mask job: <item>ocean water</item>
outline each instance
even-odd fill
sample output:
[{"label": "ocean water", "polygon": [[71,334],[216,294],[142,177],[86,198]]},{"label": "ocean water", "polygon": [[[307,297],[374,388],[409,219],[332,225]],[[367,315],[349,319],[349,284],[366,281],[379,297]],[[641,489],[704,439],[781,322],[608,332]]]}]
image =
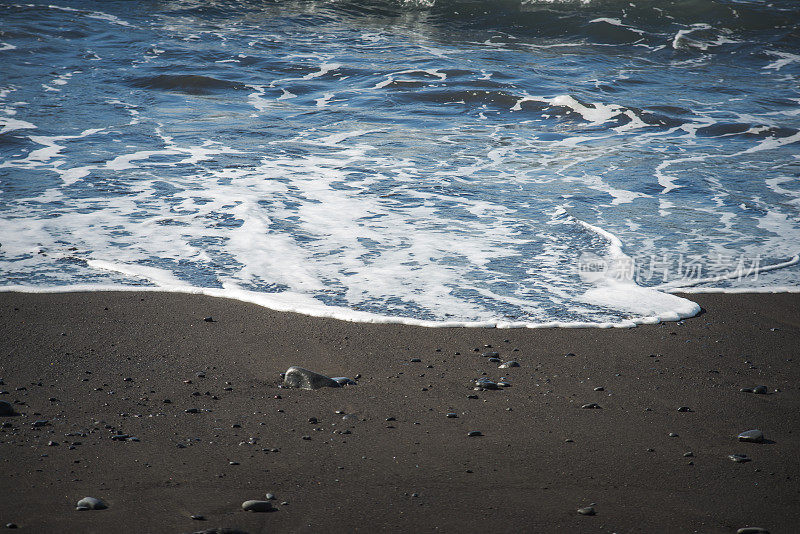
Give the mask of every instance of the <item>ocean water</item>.
[{"label": "ocean water", "polygon": [[699,307],[670,291],[794,290],[800,286],[800,7],[794,0],[580,0],[465,0],[84,1],[0,2],[0,287],[42,291],[126,287],[226,295],[279,309],[363,321],[509,326],[576,325],[621,326],[692,316]]}]

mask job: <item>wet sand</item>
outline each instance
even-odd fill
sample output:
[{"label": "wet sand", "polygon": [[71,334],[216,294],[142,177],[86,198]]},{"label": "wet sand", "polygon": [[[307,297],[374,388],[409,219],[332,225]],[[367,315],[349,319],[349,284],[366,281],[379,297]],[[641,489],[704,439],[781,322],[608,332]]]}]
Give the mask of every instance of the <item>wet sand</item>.
[{"label": "wet sand", "polygon": [[[794,532],[800,521],[800,294],[691,295],[705,313],[682,322],[623,329],[444,329],[351,323],[276,312],[236,301],[200,296],[142,292],[54,294],[0,293],[0,400],[9,402],[20,415],[0,417],[0,526],[13,523],[26,532],[179,533],[228,528],[253,534],[271,532],[733,532],[756,525],[773,533]],[[332,376],[360,377],[356,386],[309,391],[278,388],[281,373],[294,364]],[[242,512],[242,501],[264,498],[273,493],[274,513]],[[495,381],[505,377],[512,386],[495,391],[473,391],[471,381],[484,376]],[[75,511],[75,502],[88,495],[104,500],[107,510]],[[739,432],[760,428],[767,439],[762,443],[737,442]],[[498,352],[503,361],[515,359],[521,367],[501,369],[481,353]],[[768,394],[740,392],[758,385],[767,385]],[[752,460],[738,464],[727,457],[737,452]],[[579,515],[576,509],[592,505],[595,516]],[[111,438],[123,434],[140,441]],[[595,402],[601,409],[582,409]]]}]

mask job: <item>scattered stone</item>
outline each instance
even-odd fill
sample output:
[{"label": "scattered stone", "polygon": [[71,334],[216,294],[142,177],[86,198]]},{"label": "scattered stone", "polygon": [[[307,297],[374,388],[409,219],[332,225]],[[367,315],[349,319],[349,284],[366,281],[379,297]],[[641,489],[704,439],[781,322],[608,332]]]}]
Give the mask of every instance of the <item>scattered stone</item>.
[{"label": "scattered stone", "polygon": [[483,357],[490,358],[494,358],[499,357],[499,353],[497,352],[485,352],[480,355]]},{"label": "scattered stone", "polygon": [[512,360],[501,364],[498,368],[505,368],[520,367],[520,364],[517,362]]},{"label": "scattered stone", "polygon": [[604,391],[604,387],[596,387],[592,390],[597,391]]},{"label": "scattered stone", "polygon": [[206,519],[203,515],[195,514],[194,514],[189,517],[193,520],[200,521],[205,521]]},{"label": "scattered stone", "polygon": [[732,461],[738,463],[743,463],[751,461],[750,457],[744,454],[731,454],[727,457]]},{"label": "scattered stone", "polygon": [[490,361],[488,362],[495,363],[503,361],[499,358],[495,357],[487,359]]},{"label": "scattered stone", "polygon": [[214,320],[212,316],[207,316],[206,318],[205,316],[203,320],[206,322],[214,322]]},{"label": "scattered stone", "polygon": [[497,383],[487,378],[483,377],[475,380],[474,382],[474,386],[479,388],[491,390],[495,390],[500,389]]},{"label": "scattered stone", "polygon": [[737,530],[736,534],[769,534],[769,531],[767,529],[759,527],[745,527]]},{"label": "scattered stone", "polygon": [[758,385],[751,390],[755,394],[767,394],[768,390],[766,386],[764,385]]},{"label": "scattered stone", "polygon": [[340,387],[339,382],[327,376],[296,366],[291,366],[285,373],[283,386],[288,387],[305,389],[309,390],[318,389],[324,387]]},{"label": "scattered stone", "polygon": [[595,509],[591,506],[586,506],[588,507],[584,507],[577,509],[577,513],[581,515],[592,516],[596,514]]},{"label": "scattered stone", "polygon": [[685,457],[694,457],[694,456],[693,452],[689,451],[690,452],[686,452],[682,455]]},{"label": "scattered stone", "polygon": [[340,386],[357,385],[357,382],[349,378],[345,377],[333,377],[332,380],[334,380]]},{"label": "scattered stone", "polygon": [[671,432],[667,435],[670,437],[678,437],[678,434],[673,432]]},{"label": "scattered stone", "polygon": [[684,406],[680,406],[677,411],[680,412],[692,412],[692,410],[690,407]]},{"label": "scattered stone", "polygon": [[196,408],[190,408],[183,411],[186,413],[191,413],[189,414],[199,413],[199,410]]},{"label": "scattered stone", "polygon": [[274,500],[276,499],[275,495],[271,493],[267,493],[265,496],[266,499],[269,500]]},{"label": "scattered stone", "polygon": [[10,529],[17,529],[18,527],[18,525],[12,522],[5,524],[5,528]]},{"label": "scattered stone", "polygon": [[504,388],[513,386],[512,385],[512,384],[506,381],[501,381],[497,382],[498,387]]},{"label": "scattered stone", "polygon": [[762,431],[755,429],[743,432],[738,435],[738,440],[745,442],[754,442],[759,443],[764,440],[764,436]]},{"label": "scattered stone", "polygon": [[49,421],[47,420],[37,420],[32,423],[33,428],[34,427],[40,427],[45,426],[49,424]]},{"label": "scattered stone", "polygon": [[594,403],[588,403],[581,406],[582,409],[602,409],[602,408],[599,404],[592,402]]},{"label": "scattered stone", "polygon": [[466,398],[471,399],[476,399],[480,398],[477,396],[479,395],[471,394],[466,396],[468,397]]},{"label": "scattered stone", "polygon": [[48,446],[59,446],[59,443],[55,441],[49,441],[48,444]]},{"label": "scattered stone", "polygon": [[456,418],[458,417],[457,413],[453,412],[450,412],[446,414],[447,419],[448,418]]},{"label": "scattered stone", "polygon": [[201,531],[197,531],[191,534],[248,534],[248,532],[233,528],[219,527],[218,528],[206,529]]},{"label": "scattered stone", "polygon": [[16,414],[13,408],[12,404],[6,401],[0,401],[0,416],[12,416]]},{"label": "scattered stone", "polygon": [[106,504],[102,501],[94,497],[84,497],[77,502],[76,506],[76,510],[84,511],[87,510],[102,510],[107,508]]},{"label": "scattered stone", "polygon": [[243,502],[241,506],[244,511],[259,512],[270,512],[275,509],[269,501],[259,500],[249,500],[244,502]]},{"label": "scattered stone", "polygon": [[410,362],[414,363],[418,363],[422,361],[420,358],[412,358],[411,357]]},{"label": "scattered stone", "polygon": [[469,437],[476,437],[484,435],[479,431],[473,430],[474,431],[469,431],[467,435]]}]

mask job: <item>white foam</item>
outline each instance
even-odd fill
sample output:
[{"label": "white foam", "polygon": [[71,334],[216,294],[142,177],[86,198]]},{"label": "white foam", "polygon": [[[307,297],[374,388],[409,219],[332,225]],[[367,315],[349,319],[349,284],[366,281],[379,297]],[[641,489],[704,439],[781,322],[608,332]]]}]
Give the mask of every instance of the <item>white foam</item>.
[{"label": "white foam", "polygon": [[785,66],[796,62],[800,62],[800,55],[791,53],[778,51],[769,50],[764,53],[766,53],[781,58],[763,67],[763,69],[769,69],[777,71]]},{"label": "white foam", "polygon": [[0,134],[4,134],[10,131],[24,129],[34,129],[38,127],[30,122],[11,118],[7,117],[0,117],[0,126],[2,126],[2,129],[0,129]]}]

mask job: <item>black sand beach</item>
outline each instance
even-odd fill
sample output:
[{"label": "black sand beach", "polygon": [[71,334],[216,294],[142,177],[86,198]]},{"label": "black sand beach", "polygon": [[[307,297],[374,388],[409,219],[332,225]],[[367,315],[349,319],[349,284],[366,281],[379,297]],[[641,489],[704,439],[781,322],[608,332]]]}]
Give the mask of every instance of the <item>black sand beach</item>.
[{"label": "black sand beach", "polygon": [[[0,417],[0,526],[12,523],[25,532],[179,533],[228,528],[253,534],[271,532],[734,532],[744,527],[760,527],[774,533],[795,532],[800,521],[800,354],[800,294],[691,295],[705,313],[686,321],[624,329],[444,329],[351,323],[277,312],[232,300],[147,291],[53,294],[0,293],[0,400],[11,403],[18,415]],[[332,376],[359,377],[357,386],[309,391],[278,388],[281,373],[294,364]],[[242,501],[264,498],[272,492],[275,512],[242,512]],[[505,376],[511,387],[474,392],[472,381],[483,376],[496,381]],[[106,502],[106,510],[75,511],[76,501],[90,495]],[[737,442],[737,434],[755,428],[764,432],[763,443]],[[500,369],[484,353],[519,362],[520,367]],[[767,386],[767,394],[741,392],[759,385]],[[751,461],[733,462],[730,454],[746,454]],[[592,506],[596,515],[580,515],[577,509]],[[594,402],[600,409],[580,408]]]}]

